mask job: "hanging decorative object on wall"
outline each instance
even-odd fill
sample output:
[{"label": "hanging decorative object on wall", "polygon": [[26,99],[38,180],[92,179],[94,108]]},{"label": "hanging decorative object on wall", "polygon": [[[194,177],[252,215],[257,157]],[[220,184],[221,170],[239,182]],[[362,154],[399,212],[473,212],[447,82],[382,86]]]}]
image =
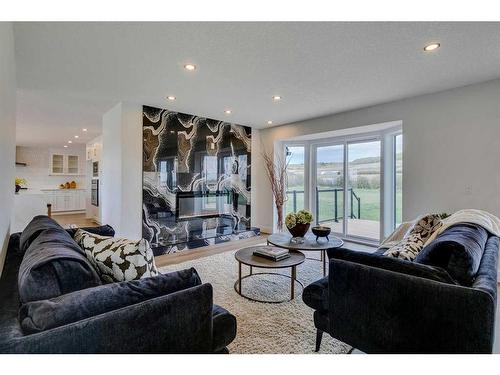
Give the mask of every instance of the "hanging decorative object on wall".
[{"label": "hanging decorative object on wall", "polygon": [[151,242],[155,255],[173,252],[253,236],[259,233],[259,229],[250,227],[251,145],[251,128],[226,122],[171,111],[164,109],[143,106],[143,237]]}]

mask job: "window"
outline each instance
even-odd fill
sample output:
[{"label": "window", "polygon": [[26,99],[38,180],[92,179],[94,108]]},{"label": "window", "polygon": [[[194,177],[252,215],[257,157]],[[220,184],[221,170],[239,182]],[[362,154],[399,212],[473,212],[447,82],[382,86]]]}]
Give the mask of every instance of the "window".
[{"label": "window", "polygon": [[304,146],[291,146],[286,148],[286,159],[288,163],[287,176],[287,200],[285,204],[285,215],[288,213],[297,211],[306,208],[305,204],[305,150]]},{"label": "window", "polygon": [[316,185],[315,198],[316,214],[315,216],[316,224],[322,224],[330,226],[334,232],[342,233],[343,229],[344,209],[344,145],[333,145],[331,146],[322,146],[316,148]]},{"label": "window", "polygon": [[348,153],[347,174],[349,177],[347,183],[347,232],[348,235],[367,238],[378,241],[380,238],[380,222],[381,212],[380,208],[381,194],[380,184],[381,178],[381,140],[375,141],[348,143]]},{"label": "window", "polygon": [[292,142],[283,142],[288,164],[287,201],[285,205],[285,214],[302,209],[308,209],[313,213],[315,224],[321,224],[331,227],[333,232],[342,237],[364,240],[370,242],[378,242],[392,231],[402,221],[402,141],[401,126],[392,124],[379,131],[348,136]]},{"label": "window", "polygon": [[394,137],[394,192],[395,190],[394,199],[394,203],[395,211],[394,215],[395,219],[395,227],[399,226],[402,222],[402,189],[403,167],[402,161],[403,153],[402,155],[403,145],[403,134],[399,134]]}]

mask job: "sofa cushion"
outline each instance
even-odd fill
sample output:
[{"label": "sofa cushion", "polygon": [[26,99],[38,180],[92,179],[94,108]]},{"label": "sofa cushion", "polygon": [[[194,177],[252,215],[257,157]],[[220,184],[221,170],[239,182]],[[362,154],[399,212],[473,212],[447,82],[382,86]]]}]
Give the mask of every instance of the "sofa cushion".
[{"label": "sofa cushion", "polygon": [[38,215],[40,216],[35,216],[22,232],[21,234],[19,246],[19,251],[24,254],[33,241],[36,239],[41,232],[47,229],[63,229],[60,225],[50,217],[43,215]]},{"label": "sofa cushion", "polygon": [[235,339],[237,331],[237,322],[235,316],[231,314],[225,309],[217,305],[213,305],[213,343],[212,352],[220,352]]},{"label": "sofa cushion", "polygon": [[112,282],[129,281],[159,275],[154,260],[154,255],[148,242],[144,239],[137,241],[120,238],[96,235],[80,229],[75,233],[75,241],[81,246],[90,262],[94,265],[101,278],[105,282]]},{"label": "sofa cushion", "polygon": [[384,255],[409,261],[413,261],[421,250],[423,249],[425,243],[435,230],[436,230],[443,225],[442,221],[439,215],[435,214],[426,215],[418,219],[415,224],[406,234],[402,240],[384,252]]},{"label": "sofa cushion", "polygon": [[305,287],[302,294],[302,298],[305,304],[313,309],[323,311],[327,311],[329,307],[328,294],[328,277],[325,277],[310,284]]},{"label": "sofa cushion", "polygon": [[61,228],[52,228],[41,231],[36,238],[27,249],[19,268],[18,281],[19,298],[22,303],[54,297],[74,291],[101,285],[100,277],[85,256],[82,250],[65,230]]},{"label": "sofa cushion", "polygon": [[488,237],[488,232],[480,226],[473,224],[464,223],[455,225],[450,227],[445,230],[423,249],[417,257],[416,262],[423,264],[435,266],[444,268],[451,276],[455,280],[460,284],[466,286],[471,286],[477,273]]},{"label": "sofa cushion", "polygon": [[104,225],[100,226],[94,227],[70,228],[65,230],[74,238],[76,233],[79,229],[81,229],[87,232],[103,236],[113,237],[115,236],[115,232],[113,228],[109,225]]},{"label": "sofa cushion", "polygon": [[347,261],[362,264],[395,272],[404,273],[412,276],[424,278],[435,281],[451,284],[456,284],[455,280],[450,276],[446,270],[442,268],[390,257],[385,256],[378,253],[368,253],[360,251],[354,251],[340,248],[338,249],[331,249],[327,250],[328,256],[331,258],[341,259]]},{"label": "sofa cushion", "polygon": [[164,295],[196,286],[202,283],[195,269],[191,268],[163,275],[161,274],[155,277],[138,280],[109,284],[70,293],[50,299],[26,303],[22,305],[19,311],[19,319],[24,333],[34,333],[57,327],[84,319]]}]

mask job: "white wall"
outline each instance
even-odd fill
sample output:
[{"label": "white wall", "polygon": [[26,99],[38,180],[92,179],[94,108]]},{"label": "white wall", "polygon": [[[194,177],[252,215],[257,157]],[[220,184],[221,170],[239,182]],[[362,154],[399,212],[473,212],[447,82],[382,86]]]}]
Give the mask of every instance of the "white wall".
[{"label": "white wall", "polygon": [[[315,119],[293,123],[260,131],[260,138],[266,149],[272,149],[275,141],[303,135],[392,121],[402,120],[404,139],[403,164],[403,219],[407,220],[425,212],[451,212],[464,208],[474,208],[485,209],[500,217],[500,174],[497,169],[500,157],[500,79],[488,82],[421,96]],[[257,201],[253,201],[253,212],[254,225],[269,229],[273,224],[273,204],[270,188],[263,168],[252,169],[252,195],[258,197]]]},{"label": "white wall", "polygon": [[[26,186],[30,189],[58,188],[60,184],[67,182],[75,181],[78,188],[86,188],[86,180],[85,145],[81,144],[74,144],[68,149],[62,148],[58,149],[45,147],[28,147],[20,146],[16,147],[16,160],[22,162],[27,163],[27,166],[15,166],[15,173],[16,177],[25,178],[27,182]],[[82,176],[55,176],[49,175],[50,171],[50,153],[57,153],[75,155],[79,156],[79,166]]]},{"label": "white wall", "polygon": [[14,195],[15,137],[16,107],[16,85],[13,30],[12,23],[0,22],[0,176],[0,201],[2,205],[0,219],[0,275],[3,267],[8,241],[10,234],[10,224]]},{"label": "white wall", "polygon": [[142,147],[143,143],[142,120],[142,105],[123,102],[122,105],[122,207],[122,216],[121,231],[124,237],[136,239],[142,238]]},{"label": "white wall", "polygon": [[122,164],[121,153],[122,148],[121,139],[121,102],[104,114],[103,118],[102,129],[103,146],[102,153],[102,177],[100,181],[100,204],[102,207],[102,224],[109,224],[114,228],[118,235],[120,231],[121,214],[121,192],[122,188],[121,181]]},{"label": "white wall", "polygon": [[112,225],[115,229],[118,236],[134,239],[142,238],[142,105],[122,102],[118,104],[103,116],[102,176],[101,193],[102,215],[102,223]]}]

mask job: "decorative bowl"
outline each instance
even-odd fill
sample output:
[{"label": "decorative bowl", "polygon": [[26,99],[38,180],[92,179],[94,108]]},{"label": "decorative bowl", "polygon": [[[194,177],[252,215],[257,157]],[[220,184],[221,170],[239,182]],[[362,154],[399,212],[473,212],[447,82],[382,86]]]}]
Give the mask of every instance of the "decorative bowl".
[{"label": "decorative bowl", "polygon": [[311,228],[313,234],[316,235],[316,240],[317,240],[321,237],[326,237],[327,241],[328,240],[330,239],[328,237],[331,232],[331,228],[330,227],[322,226],[316,226]]},{"label": "decorative bowl", "polygon": [[294,238],[297,237],[304,237],[308,230],[309,230],[310,224],[297,224],[292,228],[288,228],[289,231]]}]

